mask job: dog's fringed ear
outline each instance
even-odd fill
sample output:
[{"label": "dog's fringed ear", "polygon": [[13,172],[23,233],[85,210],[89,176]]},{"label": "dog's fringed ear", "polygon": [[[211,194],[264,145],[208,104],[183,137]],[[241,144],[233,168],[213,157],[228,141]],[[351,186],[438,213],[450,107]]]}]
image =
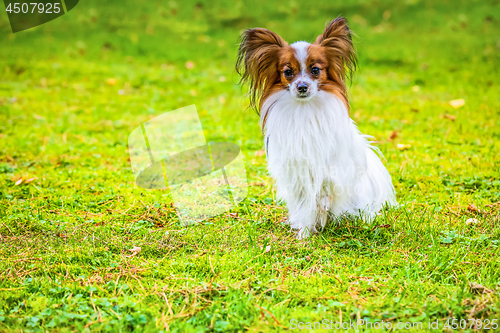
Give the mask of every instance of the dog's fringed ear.
[{"label": "dog's fringed ear", "polygon": [[352,41],[351,31],[348,26],[346,18],[338,17],[327,25],[323,33],[317,37],[315,44],[325,47],[325,50],[329,59],[330,66],[334,67],[329,69],[329,74],[345,82],[346,77],[351,79],[354,72],[357,66],[357,59],[355,50]]},{"label": "dog's fringed ear", "polygon": [[269,86],[275,83],[280,78],[277,69],[279,58],[279,53],[287,44],[279,35],[269,30],[262,28],[247,29],[242,35],[237,58],[236,70],[241,76],[240,85],[249,82],[250,86],[250,99],[251,107],[255,108],[258,101],[261,97],[263,91]]}]

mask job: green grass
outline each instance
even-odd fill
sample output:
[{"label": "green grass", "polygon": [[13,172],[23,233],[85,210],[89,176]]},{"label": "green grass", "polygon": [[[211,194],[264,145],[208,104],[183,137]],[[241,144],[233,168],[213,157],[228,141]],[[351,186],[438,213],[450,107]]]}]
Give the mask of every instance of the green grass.
[{"label": "green grass", "polygon": [[[312,3],[260,1],[252,5],[237,1],[211,2],[151,1],[140,4],[132,0],[105,5],[95,0],[86,0],[57,20],[27,31],[12,34],[4,11],[0,19],[0,332],[91,331],[256,332],[288,330],[293,319],[303,322],[362,318],[372,322],[424,322],[422,330],[427,332],[429,320],[438,322],[441,331],[448,318],[500,319],[500,224],[500,5],[498,1],[364,1]],[[326,22],[340,14],[350,19],[361,64],[351,88],[352,116],[363,132],[376,138],[394,182],[401,207],[388,212],[372,226],[349,220],[300,242],[282,222],[287,217],[283,205],[277,202],[261,151],[262,141],[257,116],[245,107],[249,104],[234,69],[238,39],[241,29],[263,25],[290,40],[314,40]],[[134,128],[155,115],[196,103],[207,139],[239,143],[245,155],[251,188],[246,201],[232,211],[194,226],[180,227],[168,191],[148,191],[135,187],[128,160],[127,137]],[[449,100],[464,99],[464,106],[453,109]],[[469,287],[471,283],[481,283],[490,293]],[[142,247],[137,256],[128,250]],[[187,61],[194,62],[194,68],[186,69]]]}]

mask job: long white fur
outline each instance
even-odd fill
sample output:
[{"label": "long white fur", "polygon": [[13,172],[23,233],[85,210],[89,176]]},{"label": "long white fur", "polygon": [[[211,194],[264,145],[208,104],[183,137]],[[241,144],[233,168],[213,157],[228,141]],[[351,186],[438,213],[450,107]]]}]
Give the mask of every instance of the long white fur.
[{"label": "long white fur", "polygon": [[337,96],[320,90],[306,99],[297,98],[290,89],[280,91],[267,98],[261,109],[261,122],[267,117],[264,130],[269,174],[275,179],[278,197],[286,202],[289,213],[288,222],[292,228],[299,230],[298,237],[303,238],[324,227],[329,217],[335,219],[345,215],[358,216],[370,222],[384,206],[397,206],[394,189],[389,173],[377,155],[378,149],[370,145],[367,137],[361,134],[349,116],[345,106]]}]

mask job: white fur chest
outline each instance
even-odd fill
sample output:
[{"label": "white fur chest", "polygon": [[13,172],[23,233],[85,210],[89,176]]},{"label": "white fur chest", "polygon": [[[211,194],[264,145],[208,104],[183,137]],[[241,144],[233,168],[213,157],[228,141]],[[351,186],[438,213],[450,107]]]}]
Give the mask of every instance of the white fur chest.
[{"label": "white fur chest", "polygon": [[324,92],[320,92],[310,101],[301,101],[289,96],[288,92],[279,92],[269,98],[263,106],[262,118],[267,114],[265,128],[265,141],[268,158],[268,166],[271,176],[290,190],[299,190],[301,186],[305,192],[310,194],[319,193],[324,183],[331,183],[338,187],[351,186],[355,181],[357,174],[363,170],[366,163],[363,159],[364,154],[359,155],[359,150],[366,148],[366,141],[359,133],[348,116],[346,108],[339,99],[332,95]]}]

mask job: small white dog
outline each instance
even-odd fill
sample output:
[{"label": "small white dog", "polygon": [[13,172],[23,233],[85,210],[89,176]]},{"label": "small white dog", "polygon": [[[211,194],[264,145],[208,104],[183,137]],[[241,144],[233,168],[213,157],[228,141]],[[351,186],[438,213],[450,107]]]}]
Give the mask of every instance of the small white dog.
[{"label": "small white dog", "polygon": [[345,215],[358,216],[370,222],[383,207],[397,205],[390,175],[377,155],[378,149],[370,145],[367,136],[361,134],[350,117],[345,78],[356,68],[356,57],[346,19],[339,17],[331,22],[313,44],[302,41],[289,45],[277,34],[266,29],[258,28],[248,30],[243,33],[238,56],[237,68],[242,77],[242,83],[249,81],[252,106],[259,105],[261,125],[263,131],[269,172],[276,181],[278,197],[286,202],[289,213],[288,222],[292,228],[299,230],[298,237],[303,238],[325,226],[329,216],[334,219]]}]

